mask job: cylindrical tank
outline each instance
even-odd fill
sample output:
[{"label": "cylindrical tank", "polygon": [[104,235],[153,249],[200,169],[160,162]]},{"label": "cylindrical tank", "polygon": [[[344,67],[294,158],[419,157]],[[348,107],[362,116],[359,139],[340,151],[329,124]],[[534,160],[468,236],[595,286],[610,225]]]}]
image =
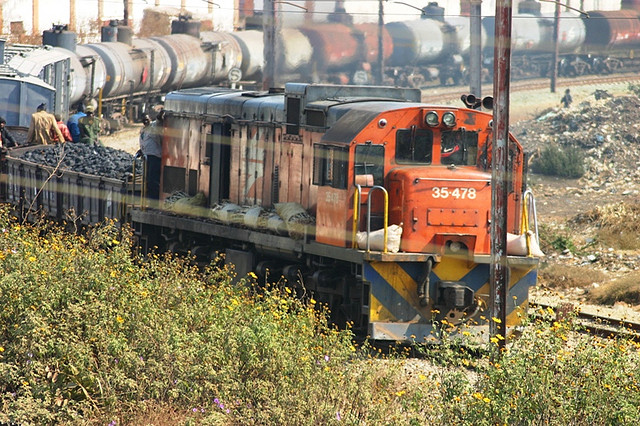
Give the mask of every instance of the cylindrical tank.
[{"label": "cylindrical tank", "polygon": [[[513,16],[512,21],[511,43],[512,54],[516,55],[525,53],[540,52],[544,51],[545,41],[549,39],[549,33],[552,29],[546,24],[544,19],[534,15],[528,14],[518,14]],[[488,41],[484,48],[492,58],[493,54],[495,27],[495,17],[492,16],[484,18],[482,23],[485,31],[488,35]]]},{"label": "cylindrical tank", "polygon": [[191,36],[184,34],[176,34],[167,36],[155,37],[151,39],[158,41],[168,53],[171,60],[171,72],[165,90],[171,90],[208,84],[211,73],[211,64],[209,60],[209,55],[202,50],[200,40]]},{"label": "cylindrical tank", "polygon": [[317,69],[330,70],[343,69],[358,62],[364,62],[366,56],[362,49],[364,42],[361,34],[354,34],[352,28],[346,25],[329,23],[318,26],[313,26],[301,27],[300,30],[309,39],[314,51],[314,58]]},{"label": "cylindrical tank", "polygon": [[68,26],[56,25],[50,30],[45,30],[43,33],[43,45],[48,45],[63,48],[72,52],[75,52],[77,41],[77,33],[67,30]]},{"label": "cylindrical tank", "polygon": [[312,62],[313,56],[313,48],[308,38],[299,30],[291,28],[282,28],[282,56],[279,65],[283,68],[279,71],[288,73],[292,72],[299,71],[308,66]]},{"label": "cylindrical tank", "polygon": [[242,52],[242,64],[241,68],[244,79],[254,79],[259,78],[264,61],[264,50],[263,35],[262,31],[252,30],[244,31],[231,33],[231,36],[237,40]]},{"label": "cylindrical tank", "polygon": [[107,81],[107,71],[102,57],[94,50],[87,47],[87,45],[76,45],[76,54],[83,66],[87,81],[84,92],[85,95],[90,98],[98,98],[100,88],[104,87]]},{"label": "cylindrical tank", "polygon": [[[558,49],[559,53],[570,53],[574,52],[584,44],[586,36],[586,31],[584,23],[580,17],[573,13],[569,12],[562,12],[560,15],[558,31]],[[548,20],[548,26],[550,27],[549,38],[544,49],[546,51],[553,52],[553,23],[555,18],[554,14],[550,13],[542,15]]]},{"label": "cylindrical tank", "polygon": [[[445,18],[445,22],[453,28],[454,28],[457,46],[456,49],[461,55],[466,56],[470,54],[471,39],[470,34],[470,18],[461,16],[449,16]],[[485,29],[481,26],[480,30],[481,32],[481,37],[480,46],[484,47],[487,42],[487,35]]]},{"label": "cylindrical tank", "polygon": [[133,48],[141,51],[145,53],[145,61],[142,72],[141,83],[139,90],[158,90],[165,86],[169,80],[171,67],[171,58],[165,48],[156,40],[145,38],[133,39]]},{"label": "cylindrical tank", "polygon": [[196,20],[191,20],[181,16],[179,20],[175,20],[171,22],[171,34],[188,34],[199,39],[200,35],[201,22]]},{"label": "cylindrical tank", "polygon": [[589,12],[589,18],[583,18],[586,30],[586,38],[585,43],[589,50],[602,49],[609,49],[638,44],[640,41],[640,20],[638,20],[638,12],[629,10],[619,10],[617,11],[595,11]]},{"label": "cylindrical tank", "polygon": [[[355,25],[356,29],[361,32],[364,39],[364,44],[366,49],[365,54],[365,60],[370,63],[374,63],[378,61],[379,29],[380,29],[378,25],[373,23],[364,23]],[[382,29],[382,39],[384,58],[385,61],[389,59],[393,51],[393,43],[389,33],[384,26]]]},{"label": "cylindrical tank", "polygon": [[541,15],[541,5],[539,2],[531,0],[526,0],[519,3],[517,11],[518,14],[529,14],[539,16]]},{"label": "cylindrical tank", "polygon": [[141,83],[141,79],[144,66],[146,60],[144,52],[132,50],[131,46],[122,43],[114,42],[90,44],[85,45],[99,54],[104,63],[107,74],[107,80],[103,90],[103,97],[110,97],[124,95],[137,91]]},{"label": "cylindrical tank", "polygon": [[[217,83],[226,80],[229,76],[229,72],[234,68],[242,70],[242,50],[237,39],[233,37],[229,32],[201,32],[201,39],[203,44],[212,46],[209,54],[213,65],[212,76],[212,82]],[[214,50],[216,44],[218,48]],[[244,78],[244,74],[240,77]]]},{"label": "cylindrical tank", "polygon": [[437,2],[429,2],[426,7],[422,7],[423,15],[429,19],[432,19],[444,22],[444,18],[445,8],[440,6],[439,6]]},{"label": "cylindrical tank", "polygon": [[438,60],[445,54],[455,52],[456,41],[454,33],[449,25],[432,19],[417,20],[402,22],[393,22],[386,25],[387,28],[393,40],[394,50],[389,62],[389,66],[401,66],[417,64],[427,64],[432,63]]}]

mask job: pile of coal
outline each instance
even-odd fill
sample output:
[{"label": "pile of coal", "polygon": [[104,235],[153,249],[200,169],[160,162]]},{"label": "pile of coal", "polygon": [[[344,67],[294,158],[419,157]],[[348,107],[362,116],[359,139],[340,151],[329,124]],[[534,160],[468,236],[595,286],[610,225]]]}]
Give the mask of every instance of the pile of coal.
[{"label": "pile of coal", "polygon": [[[93,146],[77,143],[66,143],[61,145],[43,145],[35,149],[21,152],[21,150],[14,151],[9,155],[35,163],[66,170],[116,179],[129,179],[133,173],[133,156],[125,151],[103,146]],[[141,165],[139,161],[136,174],[141,174]]]}]

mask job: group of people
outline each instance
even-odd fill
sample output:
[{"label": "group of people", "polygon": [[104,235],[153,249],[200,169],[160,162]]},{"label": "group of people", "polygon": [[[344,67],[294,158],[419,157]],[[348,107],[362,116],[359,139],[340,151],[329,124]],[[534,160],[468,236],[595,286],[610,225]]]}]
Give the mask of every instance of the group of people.
[{"label": "group of people", "polygon": [[[91,145],[101,144],[98,139],[101,130],[100,119],[94,116],[94,107],[90,105],[84,108],[81,104],[77,111],[71,115],[66,125],[62,120],[60,115],[47,112],[45,103],[39,105],[32,117],[26,140],[28,145],[51,144],[66,142],[84,143]],[[147,113],[142,120],[144,126],[141,130],[139,139],[140,149],[137,155],[145,157],[146,179],[146,196],[150,199],[155,200],[159,199],[164,110],[160,110],[153,122]],[[0,116],[0,148],[12,148],[20,145],[6,127],[6,120]]]},{"label": "group of people", "polygon": [[[47,111],[46,104],[42,103],[37,108],[36,112],[32,114],[29,128],[27,133],[26,142],[29,145],[43,145],[67,142],[85,143],[91,145],[101,144],[98,139],[101,130],[100,119],[94,116],[94,107],[90,105],[85,108],[81,105],[65,124],[59,114],[52,114]],[[6,127],[6,120],[0,116],[0,147],[5,148],[11,148],[19,145],[13,136]]]}]

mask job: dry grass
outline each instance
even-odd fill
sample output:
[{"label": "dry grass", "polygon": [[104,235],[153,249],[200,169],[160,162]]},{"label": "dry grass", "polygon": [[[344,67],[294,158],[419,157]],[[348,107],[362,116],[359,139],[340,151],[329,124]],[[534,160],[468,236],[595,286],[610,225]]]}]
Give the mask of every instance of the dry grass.
[{"label": "dry grass", "polygon": [[598,229],[597,236],[601,244],[605,246],[625,250],[632,250],[640,248],[640,204],[636,203],[616,203],[598,207],[584,214],[577,217],[574,221],[577,225],[586,224],[594,226]]},{"label": "dry grass", "polygon": [[618,302],[624,302],[632,305],[636,305],[640,304],[640,272],[633,272],[617,280],[606,284],[594,289],[588,293],[587,297],[590,302],[602,305],[612,305]]},{"label": "dry grass", "polygon": [[584,268],[586,267],[561,264],[549,265],[539,270],[539,279],[540,283],[556,289],[580,288],[590,286],[594,283],[601,283],[606,282],[607,278],[606,274],[600,271]]}]

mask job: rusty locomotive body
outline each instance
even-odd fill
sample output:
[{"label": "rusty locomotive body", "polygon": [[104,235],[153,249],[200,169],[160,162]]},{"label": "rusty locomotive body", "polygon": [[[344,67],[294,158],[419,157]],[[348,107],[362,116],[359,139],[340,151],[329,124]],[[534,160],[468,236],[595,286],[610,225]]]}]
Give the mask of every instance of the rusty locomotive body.
[{"label": "rusty locomotive body", "polygon": [[[254,271],[263,279],[282,277],[299,285],[330,306],[337,320],[353,322],[355,328],[375,339],[402,340],[430,338],[434,321],[481,326],[488,315],[490,253],[492,116],[474,109],[421,105],[418,90],[381,87],[288,84],[283,92],[257,92],[194,88],[167,95],[161,190],[165,199],[177,191],[205,199],[202,217],[179,218],[154,209],[135,209],[131,214],[138,233],[148,246],[171,246],[173,250],[190,251],[209,256],[222,249],[241,275]],[[281,234],[240,224],[221,223],[207,213],[226,204],[267,212],[276,207],[294,205],[314,220],[295,233]],[[526,218],[523,150],[515,139],[510,139],[509,148],[511,182],[508,201],[508,233],[521,234]],[[508,256],[510,275],[510,320],[527,302],[528,288],[536,283],[537,259],[523,254]],[[374,248],[376,230],[387,242]]]},{"label": "rusty locomotive body", "polygon": [[[110,192],[111,203],[121,202],[143,249],[155,247],[211,260],[221,251],[240,277],[254,272],[260,280],[286,280],[329,306],[336,323],[350,322],[358,333],[379,340],[407,341],[429,339],[442,320],[477,331],[485,330],[489,313],[492,117],[487,113],[472,109],[421,104],[418,90],[382,87],[321,85],[294,83],[282,90],[258,92],[215,88],[186,89],[168,94],[165,101],[165,112],[160,205],[153,208],[139,204],[139,198],[119,200],[117,190]],[[507,205],[508,233],[525,236],[528,224],[523,149],[512,136],[509,141],[509,173],[512,177]],[[538,259],[525,252],[507,255],[509,274],[508,322],[516,324],[519,310],[527,306],[528,289],[536,283]],[[178,193],[200,200],[198,209],[191,211],[166,210],[167,202]],[[301,225],[290,218],[296,215],[306,218]],[[281,226],[269,227],[268,222],[275,218]],[[282,214],[282,208],[293,209],[294,214]],[[50,197],[52,203],[64,197]]]}]

